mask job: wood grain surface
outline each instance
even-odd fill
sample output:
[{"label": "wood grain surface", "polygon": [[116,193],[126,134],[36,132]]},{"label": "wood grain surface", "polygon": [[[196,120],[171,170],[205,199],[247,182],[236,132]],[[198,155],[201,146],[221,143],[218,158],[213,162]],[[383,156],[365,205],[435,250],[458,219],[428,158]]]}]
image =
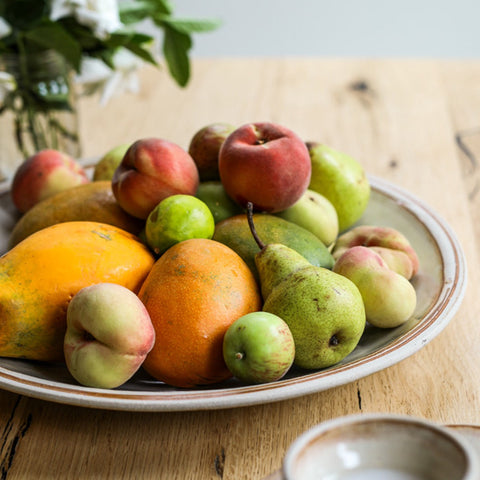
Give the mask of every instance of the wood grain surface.
[{"label": "wood grain surface", "polygon": [[464,250],[468,266],[468,287],[462,306],[445,330],[416,354],[387,369],[341,387],[295,399],[246,408],[180,413],[137,413],[96,410],[55,404],[0,391],[1,479],[73,479],[261,480],[279,469],[283,455],[294,438],[318,422],[344,415],[362,412],[389,412],[413,415],[445,424],[480,424],[480,319],[478,242],[480,238],[480,62],[411,60],[281,59],[207,59],[194,62],[191,82],[187,90],[178,89],[164,72],[146,67],[141,73],[141,94],[116,97],[102,108],[94,96],[80,99],[81,135],[85,157],[101,155],[115,145],[151,136],[166,138],[187,148],[191,136],[201,127],[216,120],[238,124],[265,119],[287,125],[305,139],[324,142],[357,158],[368,172],[405,188],[435,209],[453,227]]}]

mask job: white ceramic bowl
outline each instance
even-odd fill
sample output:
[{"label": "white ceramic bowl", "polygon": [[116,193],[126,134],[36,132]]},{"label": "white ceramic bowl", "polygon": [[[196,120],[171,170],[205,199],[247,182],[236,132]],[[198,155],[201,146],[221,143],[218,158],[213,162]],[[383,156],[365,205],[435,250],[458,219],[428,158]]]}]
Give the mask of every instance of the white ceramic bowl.
[{"label": "white ceramic bowl", "polygon": [[283,479],[288,480],[474,480],[480,478],[477,454],[469,442],[446,428],[422,419],[407,416],[383,414],[365,414],[342,417],[322,423],[310,429],[295,440],[287,452],[283,465]]}]

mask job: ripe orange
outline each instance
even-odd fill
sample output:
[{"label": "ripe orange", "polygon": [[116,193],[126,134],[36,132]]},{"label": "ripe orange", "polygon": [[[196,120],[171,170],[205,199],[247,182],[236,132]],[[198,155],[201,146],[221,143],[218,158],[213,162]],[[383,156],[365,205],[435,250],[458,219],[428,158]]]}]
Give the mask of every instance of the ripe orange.
[{"label": "ripe orange", "polygon": [[172,386],[185,387],[219,382],[231,376],[223,359],[222,347],[224,334],[230,325],[241,316],[261,309],[261,298],[255,278],[241,257],[228,247],[216,241],[205,239],[189,239],[174,245],[157,260],[141,288],[139,295],[150,315],[156,332],[156,342],[143,365],[150,375]]}]

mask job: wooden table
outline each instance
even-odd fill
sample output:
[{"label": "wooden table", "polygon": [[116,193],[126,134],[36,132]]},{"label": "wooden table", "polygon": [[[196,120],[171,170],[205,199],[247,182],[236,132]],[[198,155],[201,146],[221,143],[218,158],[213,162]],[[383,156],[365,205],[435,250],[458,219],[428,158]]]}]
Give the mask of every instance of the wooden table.
[{"label": "wooden table", "polygon": [[117,144],[151,136],[163,137],[186,147],[195,130],[213,121],[227,121],[235,124],[268,119],[290,127],[306,140],[317,140],[355,156],[369,173],[396,183],[429,204],[453,227],[465,252],[469,269],[468,287],[462,306],[445,330],[416,354],[385,370],[331,390],[266,405],[223,410],[176,413],[138,413],[107,411],[49,403],[1,391],[0,400],[2,478],[15,479],[117,478],[178,480],[201,479],[221,480],[262,479],[278,469],[286,449],[295,437],[316,423],[339,416],[362,412],[392,412],[427,418],[443,424],[462,423],[480,424],[480,319],[478,246],[480,235],[480,62],[405,60],[240,59],[195,61],[190,87],[180,91],[165,73],[145,67],[141,76],[141,94],[116,97],[105,107],[99,106],[96,97],[81,100],[81,133],[86,157],[100,154]]}]

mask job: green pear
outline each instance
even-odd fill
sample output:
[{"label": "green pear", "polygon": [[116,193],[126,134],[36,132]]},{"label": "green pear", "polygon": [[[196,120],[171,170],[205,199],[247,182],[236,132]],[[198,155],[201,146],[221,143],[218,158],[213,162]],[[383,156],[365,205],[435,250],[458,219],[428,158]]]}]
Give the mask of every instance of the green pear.
[{"label": "green pear", "polygon": [[111,181],[114,173],[116,169],[121,162],[124,156],[130,145],[131,144],[123,144],[115,147],[110,150],[101,157],[94,167],[93,178],[94,181],[107,180]]},{"label": "green pear", "polygon": [[233,216],[242,213],[242,208],[227,195],[224,189],[223,184],[219,181],[207,181],[200,183],[196,193],[196,197],[203,201],[210,209],[216,223]]},{"label": "green pear", "polygon": [[256,254],[255,259],[264,301],[263,310],[278,316],[286,322],[293,336],[295,344],[295,355],[294,364],[300,368],[311,369],[327,368],[339,362],[355,349],[364,331],[366,322],[365,310],[361,294],[356,285],[347,278],[322,267],[313,266],[302,255],[285,245],[272,243],[265,245],[258,237],[253,222],[253,216],[249,215],[249,220],[253,236],[261,250]]},{"label": "green pear", "polygon": [[335,150],[325,145],[311,142],[308,146],[312,165],[311,180],[308,188],[325,196],[334,206],[338,216],[339,228],[340,233],[351,226],[362,216],[369,202],[371,188],[363,168],[357,160],[346,154]]},{"label": "green pear", "polygon": [[296,224],[315,234],[326,246],[332,245],[335,241],[339,232],[338,215],[332,203],[324,196],[317,192],[308,189],[296,203],[282,212],[278,212],[276,215],[286,220]]}]

